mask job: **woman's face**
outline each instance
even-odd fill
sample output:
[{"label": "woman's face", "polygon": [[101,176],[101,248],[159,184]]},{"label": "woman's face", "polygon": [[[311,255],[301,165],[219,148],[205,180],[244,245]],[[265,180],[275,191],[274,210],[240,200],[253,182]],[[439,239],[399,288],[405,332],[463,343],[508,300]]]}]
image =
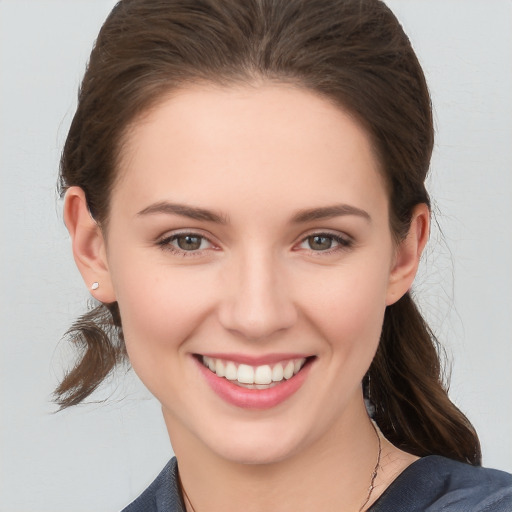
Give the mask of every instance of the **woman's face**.
[{"label": "woman's face", "polygon": [[388,197],[367,133],[349,115],[313,93],[292,86],[269,85],[233,88],[198,87],[176,92],[134,125],[125,142],[118,181],[113,191],[106,249],[106,257],[115,299],[119,303],[126,345],[134,370],[162,405],[172,441],[184,437],[222,457],[239,462],[271,462],[292,456],[364,414],[360,383],[377,349],[385,307],[399,297],[395,276],[396,251],[388,225]]}]

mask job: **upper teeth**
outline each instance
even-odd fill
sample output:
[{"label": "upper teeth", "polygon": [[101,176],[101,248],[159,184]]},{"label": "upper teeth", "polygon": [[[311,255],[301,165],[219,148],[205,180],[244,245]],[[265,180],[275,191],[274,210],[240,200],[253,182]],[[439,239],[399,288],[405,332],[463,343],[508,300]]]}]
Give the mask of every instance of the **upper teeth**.
[{"label": "upper teeth", "polygon": [[281,381],[284,379],[289,379],[299,372],[305,363],[306,359],[304,358],[290,360],[271,365],[252,366],[244,364],[238,364],[233,362],[206,356],[203,356],[202,360],[203,364],[220,377],[243,384],[256,384],[263,385]]}]

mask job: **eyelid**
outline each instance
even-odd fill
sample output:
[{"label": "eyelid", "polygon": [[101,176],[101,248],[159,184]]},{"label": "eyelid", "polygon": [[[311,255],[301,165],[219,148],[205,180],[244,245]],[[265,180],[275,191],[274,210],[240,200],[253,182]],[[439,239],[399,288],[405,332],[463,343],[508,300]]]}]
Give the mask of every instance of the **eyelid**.
[{"label": "eyelid", "polygon": [[302,234],[298,237],[299,241],[303,241],[308,238],[312,236],[322,236],[338,237],[344,239],[344,240],[353,242],[354,241],[353,237],[344,231],[340,231],[335,229],[325,228],[321,228],[317,229],[313,229],[309,230]]}]

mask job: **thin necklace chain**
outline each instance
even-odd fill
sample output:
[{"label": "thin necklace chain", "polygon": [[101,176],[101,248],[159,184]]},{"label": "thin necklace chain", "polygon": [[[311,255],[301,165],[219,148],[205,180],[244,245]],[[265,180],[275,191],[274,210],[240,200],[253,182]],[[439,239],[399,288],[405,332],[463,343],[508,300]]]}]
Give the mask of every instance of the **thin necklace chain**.
[{"label": "thin necklace chain", "polygon": [[181,479],[179,476],[179,482],[183,495],[191,510],[191,512],[196,512],[186,491],[181,481]]},{"label": "thin necklace chain", "polygon": [[[380,465],[382,449],[381,438],[372,420],[371,423],[374,430],[378,440],[378,453],[377,462],[372,472],[370,484],[368,490],[368,494],[366,499],[361,507],[358,512],[363,512],[363,511],[370,500],[375,486],[375,481],[377,477]],[[196,512],[196,511],[184,487],[178,472],[178,478],[180,487],[184,497],[188,506],[191,510],[191,512]]]},{"label": "thin necklace chain", "polygon": [[359,512],[363,512],[363,511],[369,502],[371,498],[375,485],[375,481],[377,477],[380,465],[381,459],[382,450],[381,437],[372,419],[370,421],[378,440],[378,455],[376,464],[372,473],[370,484],[367,497],[365,501],[359,510]]}]

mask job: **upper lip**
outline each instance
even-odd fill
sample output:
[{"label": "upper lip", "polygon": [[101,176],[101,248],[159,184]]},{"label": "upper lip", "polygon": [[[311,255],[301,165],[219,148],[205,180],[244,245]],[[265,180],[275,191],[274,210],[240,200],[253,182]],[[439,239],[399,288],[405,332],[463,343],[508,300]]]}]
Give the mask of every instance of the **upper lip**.
[{"label": "upper lip", "polygon": [[235,353],[218,353],[209,352],[205,353],[197,354],[199,356],[206,356],[211,358],[224,360],[242,364],[246,364],[252,366],[259,366],[267,364],[273,364],[285,361],[311,357],[311,354],[297,353],[276,353],[257,356]]}]

